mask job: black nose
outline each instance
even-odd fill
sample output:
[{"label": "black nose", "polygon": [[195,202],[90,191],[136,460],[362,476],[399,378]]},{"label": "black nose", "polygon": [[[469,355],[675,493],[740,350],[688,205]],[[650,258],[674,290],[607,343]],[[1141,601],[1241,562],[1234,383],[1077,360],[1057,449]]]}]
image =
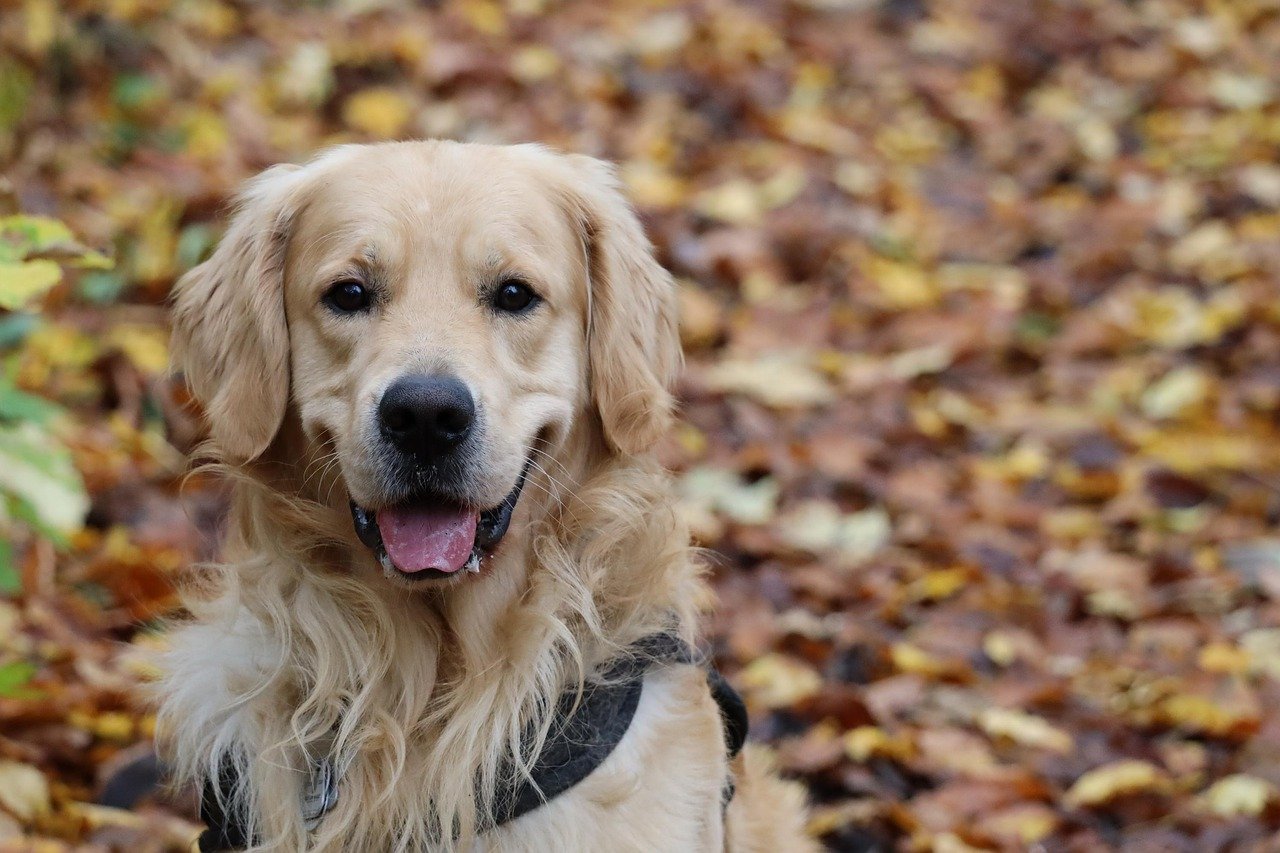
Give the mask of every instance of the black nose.
[{"label": "black nose", "polygon": [[475,405],[468,388],[459,379],[449,376],[410,375],[396,380],[384,393],[378,407],[378,416],[382,433],[390,442],[403,451],[431,457],[443,455],[453,450],[467,438],[475,419]]}]

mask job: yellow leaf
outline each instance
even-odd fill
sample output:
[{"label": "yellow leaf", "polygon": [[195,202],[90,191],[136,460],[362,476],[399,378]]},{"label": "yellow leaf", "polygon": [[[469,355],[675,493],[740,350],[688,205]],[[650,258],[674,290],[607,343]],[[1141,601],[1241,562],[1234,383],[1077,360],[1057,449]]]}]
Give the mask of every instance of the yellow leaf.
[{"label": "yellow leaf", "polygon": [[1103,805],[1119,797],[1131,794],[1149,792],[1165,792],[1169,786],[1169,781],[1163,771],[1148,761],[1127,759],[1110,763],[1086,772],[1073,784],[1064,797],[1064,801],[1069,807],[1076,808]]},{"label": "yellow leaf", "polygon": [[703,214],[713,219],[736,225],[754,225],[761,221],[765,207],[754,184],[744,179],[736,179],[700,193],[694,201],[695,208]]},{"label": "yellow leaf", "polygon": [[706,290],[690,282],[682,282],[678,290],[679,313],[679,330],[682,342],[687,350],[711,346],[720,334],[724,325],[723,309],[719,300],[715,298]]},{"label": "yellow leaf", "polygon": [[207,39],[215,42],[233,35],[240,23],[240,16],[235,8],[218,0],[189,0],[177,5],[174,11],[175,17]]},{"label": "yellow leaf", "polygon": [[997,457],[980,459],[977,463],[978,469],[982,474],[994,478],[1015,481],[1032,479],[1042,475],[1049,469],[1050,457],[1044,445],[1038,441],[1027,439],[1022,439],[1005,453]]},{"label": "yellow leaf", "polygon": [[893,645],[890,651],[891,660],[895,667],[901,672],[932,677],[946,675],[951,671],[951,667],[944,662],[921,649],[908,643],[900,642]]},{"label": "yellow leaf", "polygon": [[1201,405],[1208,395],[1210,388],[1209,377],[1201,370],[1194,367],[1184,367],[1171,371],[1148,388],[1142,395],[1141,404],[1143,413],[1153,419],[1174,418],[1193,408]]},{"label": "yellow leaf", "polygon": [[1235,74],[1221,69],[1211,77],[1209,88],[1212,96],[1221,106],[1231,109],[1244,110],[1256,109],[1270,103],[1274,96],[1272,84],[1266,77],[1260,76]]},{"label": "yellow leaf", "polygon": [[926,308],[935,305],[941,295],[937,284],[925,270],[918,266],[877,256],[867,258],[862,271],[879,289],[880,294],[889,308],[904,309]]},{"label": "yellow leaf", "polygon": [[130,715],[119,712],[105,712],[99,716],[95,722],[94,731],[99,737],[108,740],[121,742],[129,740],[134,734],[134,721]]},{"label": "yellow leaf", "polygon": [[501,6],[489,0],[467,0],[460,5],[459,9],[462,15],[471,26],[480,33],[489,36],[500,36],[505,34],[507,30],[507,22]]},{"label": "yellow leaf", "polygon": [[283,103],[294,105],[315,106],[322,104],[333,88],[334,80],[332,57],[326,45],[321,42],[302,42],[295,47],[276,77],[276,88]]},{"label": "yellow leaf", "polygon": [[1089,508],[1075,507],[1068,507],[1048,512],[1042,517],[1041,528],[1052,540],[1072,540],[1077,541],[1101,534],[1105,526],[1098,513]]},{"label": "yellow leaf", "polygon": [[999,839],[1017,843],[1023,847],[1029,847],[1048,836],[1058,827],[1060,820],[1058,816],[1052,809],[1037,803],[1027,803],[1014,806],[997,813],[984,821],[984,827]]},{"label": "yellow leaf", "polygon": [[56,262],[46,259],[38,259],[33,261],[19,262],[0,262],[0,309],[15,310],[21,308],[59,283],[61,279],[61,270]]},{"label": "yellow leaf", "polygon": [[782,409],[811,407],[830,402],[836,397],[829,380],[811,366],[808,359],[797,354],[776,353],[757,359],[726,359],[707,370],[706,379],[709,389],[715,392],[741,394],[751,397],[772,408]]},{"label": "yellow leaf", "polygon": [[560,59],[555,52],[545,46],[535,45],[521,48],[511,57],[511,69],[514,76],[519,80],[526,83],[538,82],[550,78],[560,70]]},{"label": "yellow leaf", "polygon": [[1247,672],[1252,662],[1252,657],[1248,652],[1229,643],[1220,642],[1207,645],[1200,651],[1198,661],[1199,667],[1209,672],[1230,673],[1241,674]]},{"label": "yellow leaf", "polygon": [[1174,349],[1213,342],[1245,319],[1246,305],[1231,291],[1221,291],[1203,303],[1185,287],[1170,286],[1154,291],[1142,291],[1129,297],[1118,306],[1121,322],[1133,334],[1158,345]]},{"label": "yellow leaf", "polygon": [[908,594],[914,601],[938,601],[948,598],[957,592],[968,583],[970,574],[964,566],[930,571],[910,585]]},{"label": "yellow leaf", "polygon": [[1228,224],[1220,220],[1213,220],[1198,227],[1178,240],[1169,250],[1168,259],[1171,266],[1178,271],[1194,273],[1210,281],[1221,281],[1232,278],[1247,270],[1249,264],[1243,248]]},{"label": "yellow leaf", "polygon": [[693,33],[693,28],[686,14],[679,12],[670,12],[656,15],[638,23],[630,37],[630,46],[637,54],[649,58],[656,58],[675,52],[685,45]]},{"label": "yellow leaf", "polygon": [[707,451],[709,444],[706,434],[695,426],[686,423],[682,423],[676,427],[674,435],[677,443],[683,451],[691,457],[697,458],[703,456]]},{"label": "yellow leaf", "polygon": [[32,251],[42,251],[60,244],[74,243],[74,236],[68,227],[60,221],[49,217],[16,214],[0,218],[0,233],[6,232],[19,238],[20,243]]},{"label": "yellow leaf", "polygon": [[99,345],[94,339],[82,333],[70,324],[51,322],[38,327],[27,339],[26,346],[28,356],[35,361],[57,368],[79,368],[87,366],[100,355]]},{"label": "yellow leaf", "polygon": [[972,846],[957,834],[949,832],[943,832],[934,836],[931,841],[933,853],[987,853],[987,849]]},{"label": "yellow leaf", "polygon": [[138,240],[135,246],[133,265],[135,276],[144,281],[154,281],[168,278],[174,274],[177,243],[176,227],[182,210],[176,199],[165,197],[150,205],[138,226]]},{"label": "yellow leaf", "polygon": [[859,512],[843,513],[831,501],[811,500],[800,504],[778,520],[778,531],[782,540],[793,547],[818,553],[832,551],[842,565],[852,566],[874,555],[888,541],[893,531],[887,514],[882,508],[874,507]]},{"label": "yellow leaf", "polygon": [[1228,707],[1217,703],[1206,697],[1194,694],[1176,694],[1163,700],[1160,706],[1161,715],[1167,723],[1216,735],[1228,735],[1242,726],[1251,726],[1256,720],[1256,714],[1246,709]]},{"label": "yellow leaf", "polygon": [[122,351],[130,361],[145,373],[152,376],[166,373],[169,365],[168,336],[165,330],[157,326],[138,324],[123,324],[112,329],[107,342]]},{"label": "yellow leaf", "polygon": [[412,115],[411,106],[400,93],[386,87],[374,87],[357,92],[347,99],[343,108],[343,117],[346,124],[373,137],[382,139],[397,137],[403,132]]},{"label": "yellow leaf", "polygon": [[901,761],[911,758],[915,751],[913,743],[907,734],[891,735],[880,728],[873,726],[860,726],[846,732],[842,739],[845,752],[852,760],[862,763],[873,757],[886,757]]},{"label": "yellow leaf", "polygon": [[983,638],[983,650],[989,659],[999,666],[1007,667],[1017,659],[1018,650],[1016,642],[1011,634],[1001,631],[991,631]]},{"label": "yellow leaf", "polygon": [[35,767],[12,761],[0,761],[0,805],[22,821],[28,822],[48,812],[50,807],[50,795],[47,781],[43,773]]},{"label": "yellow leaf", "polygon": [[807,183],[807,175],[804,169],[794,164],[780,169],[758,186],[758,193],[761,205],[767,209],[775,209],[786,205],[795,200],[803,190]]},{"label": "yellow leaf", "polygon": [[640,206],[664,209],[668,209],[683,203],[687,195],[687,189],[683,180],[673,175],[663,167],[646,160],[636,160],[626,163],[621,170],[621,175],[631,195]]},{"label": "yellow leaf", "polygon": [[61,16],[58,10],[58,5],[52,0],[27,0],[24,4],[26,45],[30,51],[37,54],[45,52],[53,42],[57,35]]},{"label": "yellow leaf", "polygon": [[225,124],[220,114],[210,109],[201,109],[190,114],[183,123],[186,141],[186,151],[198,160],[211,160],[220,156],[228,149],[229,137]]},{"label": "yellow leaf", "polygon": [[1202,429],[1169,429],[1138,437],[1141,447],[1146,454],[1180,473],[1193,474],[1220,469],[1239,471],[1263,470],[1280,457],[1275,446],[1242,432],[1212,432]]},{"label": "yellow leaf", "polygon": [[1016,709],[989,708],[980,713],[979,724],[990,737],[1005,738],[1026,746],[1064,754],[1069,753],[1074,747],[1074,741],[1070,734],[1052,725],[1042,718]]},{"label": "yellow leaf", "polygon": [[1257,817],[1266,807],[1268,802],[1276,797],[1276,789],[1271,783],[1263,779],[1245,774],[1235,774],[1219,780],[1201,795],[1202,804],[1216,815],[1228,818],[1242,816]]},{"label": "yellow leaf", "polygon": [[778,708],[790,706],[817,693],[822,685],[822,680],[818,673],[807,664],[794,658],[776,653],[770,653],[756,659],[741,672],[738,683],[750,699],[768,708]]},{"label": "yellow leaf", "polygon": [[1250,671],[1255,674],[1268,676],[1280,681],[1280,628],[1259,628],[1247,632],[1240,637],[1240,647],[1250,655]]},{"label": "yellow leaf", "polygon": [[1078,124],[1075,131],[1077,143],[1081,151],[1088,159],[1103,162],[1113,159],[1119,151],[1119,139],[1114,129],[1099,117],[1088,117]]},{"label": "yellow leaf", "polygon": [[105,827],[119,827],[138,830],[145,826],[145,819],[140,815],[120,809],[90,803],[72,802],[67,805],[68,811],[85,822],[90,829],[101,829]]},{"label": "yellow leaf", "polygon": [[839,188],[855,198],[869,197],[881,187],[882,179],[875,169],[857,160],[850,159],[841,162],[836,168],[834,175],[834,181]]}]

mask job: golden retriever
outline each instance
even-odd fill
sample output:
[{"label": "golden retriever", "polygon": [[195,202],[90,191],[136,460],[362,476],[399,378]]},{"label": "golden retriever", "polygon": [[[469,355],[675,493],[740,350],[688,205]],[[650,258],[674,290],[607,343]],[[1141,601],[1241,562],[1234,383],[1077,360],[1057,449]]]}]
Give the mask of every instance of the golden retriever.
[{"label": "golden retriever", "polygon": [[[764,755],[749,748],[730,762],[705,670],[680,662],[651,667],[629,728],[609,756],[580,783],[512,821],[488,821],[503,774],[526,773],[548,736],[559,696],[598,680],[602,671],[641,638],[667,631],[690,643],[708,594],[675,508],[671,484],[650,453],[672,418],[670,387],[680,362],[672,279],[657,262],[608,165],[531,146],[488,146],[430,141],[333,148],[304,166],[276,166],[250,183],[216,253],[178,282],[173,311],[175,360],[209,419],[211,456],[234,484],[224,561],[189,599],[194,618],[175,632],[161,687],[161,725],[180,777],[200,781],[234,770],[218,797],[263,849],[571,851],[808,850],[801,790],[773,775]],[[321,818],[303,818],[319,759],[335,779]]]}]

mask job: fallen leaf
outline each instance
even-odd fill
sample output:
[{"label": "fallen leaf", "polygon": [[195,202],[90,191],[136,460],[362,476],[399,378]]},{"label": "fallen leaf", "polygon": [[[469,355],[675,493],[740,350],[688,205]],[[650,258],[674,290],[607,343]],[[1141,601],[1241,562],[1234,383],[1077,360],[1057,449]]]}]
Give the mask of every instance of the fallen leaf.
[{"label": "fallen leaf", "polygon": [[844,733],[843,740],[845,752],[853,761],[864,763],[872,757],[885,757],[904,762],[910,759],[915,753],[915,748],[909,736],[904,733],[890,734],[875,726],[861,726]]},{"label": "fallen leaf", "polygon": [[375,87],[358,92],[349,97],[343,107],[343,118],[348,125],[376,139],[391,139],[400,135],[405,129],[411,117],[411,108],[407,100],[395,90],[381,87]]},{"label": "fallen leaf", "polygon": [[736,681],[748,699],[767,708],[787,707],[816,694],[822,685],[822,679],[812,667],[792,657],[779,654],[767,654],[751,662],[739,675]]},{"label": "fallen leaf", "polygon": [[51,806],[49,788],[44,774],[38,769],[29,765],[11,761],[0,760],[0,806],[22,821],[28,823],[48,812]]},{"label": "fallen leaf", "polygon": [[1201,801],[1208,810],[1221,817],[1228,818],[1243,816],[1258,816],[1277,795],[1277,790],[1273,784],[1263,779],[1246,774],[1234,774],[1218,780],[1201,795]]},{"label": "fallen leaf", "polygon": [[727,359],[707,370],[706,379],[709,389],[715,392],[742,394],[777,409],[813,407],[827,403],[835,398],[834,390],[828,380],[810,365],[802,355],[775,354],[756,360]]},{"label": "fallen leaf", "polygon": [[1022,745],[1063,754],[1069,754],[1075,747],[1073,738],[1066,732],[1054,726],[1042,718],[1016,709],[988,708],[979,716],[979,723],[984,732],[994,738],[1006,738]]},{"label": "fallen leaf", "polygon": [[1064,803],[1073,808],[1081,808],[1105,805],[1120,797],[1140,793],[1166,793],[1169,789],[1169,780],[1163,771],[1148,761],[1132,759],[1123,759],[1091,770],[1079,777],[1064,796]]},{"label": "fallen leaf", "polygon": [[781,539],[793,547],[819,553],[829,552],[836,556],[842,566],[853,566],[875,555],[889,540],[892,530],[888,515],[883,509],[873,508],[851,513],[842,513],[835,505],[825,501],[808,501],[785,513],[776,523]]}]

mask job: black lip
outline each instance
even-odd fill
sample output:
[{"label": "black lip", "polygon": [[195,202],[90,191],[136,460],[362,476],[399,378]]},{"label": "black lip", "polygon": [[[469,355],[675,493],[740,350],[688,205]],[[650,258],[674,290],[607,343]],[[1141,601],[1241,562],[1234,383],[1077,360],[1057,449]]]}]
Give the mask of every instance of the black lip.
[{"label": "black lip", "polygon": [[[514,487],[499,505],[480,513],[473,548],[473,557],[480,560],[494,551],[506,533],[532,463],[531,454],[527,459]],[[350,501],[350,509],[357,538],[382,561],[385,551],[375,512]],[[410,574],[396,569],[397,574],[406,579],[414,581],[447,578],[457,574],[430,569]],[[434,495],[423,495],[408,502],[441,502]],[[387,564],[394,566],[388,559]]]}]

